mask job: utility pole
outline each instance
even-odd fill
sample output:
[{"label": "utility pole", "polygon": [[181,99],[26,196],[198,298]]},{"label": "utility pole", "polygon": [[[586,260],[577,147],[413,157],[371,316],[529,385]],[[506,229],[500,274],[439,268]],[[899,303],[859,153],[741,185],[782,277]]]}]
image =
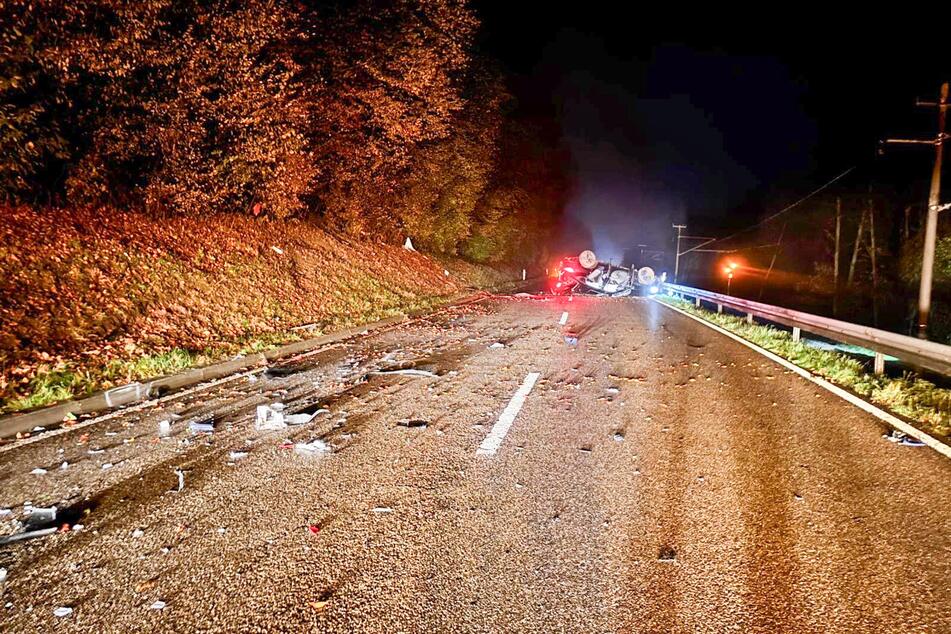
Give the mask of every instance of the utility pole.
[{"label": "utility pole", "polygon": [[926,144],[935,146],[935,162],[933,167],[926,222],[918,305],[918,337],[926,340],[931,301],[934,261],[937,234],[938,214],[942,207],[940,203],[940,188],[943,148],[944,142],[948,137],[945,131],[949,89],[949,82],[941,85],[939,102],[917,102],[918,106],[936,107],[938,111],[938,134],[933,140],[908,139],[886,139],[885,143],[904,144]]},{"label": "utility pole", "polygon": [[834,260],[833,266],[834,274],[833,314],[833,316],[837,316],[839,285],[840,252],[841,236],[841,197],[836,197],[835,233]]},{"label": "utility pole", "polygon": [[681,253],[680,250],[681,238],[682,230],[686,228],[686,225],[678,224],[673,224],[673,228],[677,229],[677,239],[675,261],[674,281],[675,285],[678,281],[679,267],[679,261]]}]

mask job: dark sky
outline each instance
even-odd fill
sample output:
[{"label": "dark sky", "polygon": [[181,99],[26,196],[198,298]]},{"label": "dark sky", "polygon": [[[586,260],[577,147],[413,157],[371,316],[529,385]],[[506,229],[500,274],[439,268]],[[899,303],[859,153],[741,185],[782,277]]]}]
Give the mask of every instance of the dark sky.
[{"label": "dark sky", "polygon": [[843,186],[880,182],[927,184],[931,154],[927,149],[901,150],[876,158],[877,141],[886,135],[934,135],[934,112],[914,107],[915,97],[934,98],[941,82],[951,78],[951,11],[926,15],[919,8],[905,16],[896,8],[876,23],[859,23],[855,15],[838,21],[828,14],[831,3],[814,8],[792,3],[763,5],[769,12],[721,8],[703,15],[684,3],[668,3],[671,9],[647,10],[644,4],[571,3],[562,8],[553,3],[475,2],[484,24],[482,50],[500,60],[511,76],[522,110],[558,118],[576,170],[575,192],[567,211],[590,226],[601,258],[618,258],[621,250],[639,242],[667,246],[673,221],[684,221],[698,231],[720,236],[786,204],[853,165],[858,165]]}]

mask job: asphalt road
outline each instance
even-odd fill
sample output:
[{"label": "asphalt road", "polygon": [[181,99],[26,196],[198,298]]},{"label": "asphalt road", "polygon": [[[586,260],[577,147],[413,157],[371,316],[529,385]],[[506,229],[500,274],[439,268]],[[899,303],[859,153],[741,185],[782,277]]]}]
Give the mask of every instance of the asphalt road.
[{"label": "asphalt road", "polygon": [[[499,298],[443,311],[428,318],[338,345],[287,363],[282,376],[241,378],[170,399],[157,406],[0,450],[0,531],[10,534],[26,503],[60,506],[59,522],[83,524],[82,529],[0,547],[0,565],[8,571],[0,609],[0,631],[23,632],[951,632],[951,463],[930,450],[887,443],[880,422],[728,338],[648,300]],[[255,406],[280,401],[290,410],[329,408],[305,425],[274,431],[254,430]],[[512,399],[531,372],[539,375],[494,455],[477,454]],[[318,439],[330,444],[330,452],[301,456],[292,444]],[[215,432],[193,436],[187,422],[214,414]],[[158,438],[158,422],[174,413],[170,437]],[[370,374],[400,368],[424,371],[416,374]],[[577,347],[565,343],[566,329],[578,335]]]}]

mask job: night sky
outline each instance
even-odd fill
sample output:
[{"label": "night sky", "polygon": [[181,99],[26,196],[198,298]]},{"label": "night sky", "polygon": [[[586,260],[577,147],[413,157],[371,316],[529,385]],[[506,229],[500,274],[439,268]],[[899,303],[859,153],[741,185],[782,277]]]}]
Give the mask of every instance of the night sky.
[{"label": "night sky", "polygon": [[[641,242],[669,249],[672,221],[686,221],[693,233],[725,234],[785,205],[850,167],[857,166],[842,187],[878,183],[923,192],[929,178],[932,153],[924,148],[890,150],[883,158],[876,155],[878,141],[886,136],[934,136],[935,111],[913,106],[916,97],[935,99],[940,82],[951,78],[951,21],[947,10],[922,24],[922,14],[883,18],[876,24],[831,19],[825,12],[803,16],[806,5],[770,5],[771,12],[719,11],[702,14],[684,4],[659,13],[653,10],[631,15],[631,8],[588,2],[561,8],[548,3],[475,2],[484,22],[481,49],[499,60],[510,74],[522,112],[557,118],[572,156],[576,183],[567,212],[588,224],[601,258],[619,258],[623,249]],[[944,29],[921,31],[929,23],[944,23]]]}]

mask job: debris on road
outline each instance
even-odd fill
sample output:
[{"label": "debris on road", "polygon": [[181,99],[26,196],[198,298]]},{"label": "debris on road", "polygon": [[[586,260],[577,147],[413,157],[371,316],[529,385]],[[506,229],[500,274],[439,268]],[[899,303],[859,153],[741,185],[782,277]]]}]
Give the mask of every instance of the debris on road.
[{"label": "debris on road", "polygon": [[676,561],[676,551],[672,547],[665,545],[660,549],[658,557],[658,561],[667,563],[671,563]]},{"label": "debris on road", "polygon": [[380,370],[370,372],[367,374],[373,376],[378,375],[399,375],[418,376],[438,378],[438,375],[430,371],[408,368],[404,369]]},{"label": "debris on road", "polygon": [[47,472],[47,470],[42,468],[37,467],[30,472],[31,475],[45,475]]},{"label": "debris on road", "polygon": [[310,524],[308,527],[309,531],[314,534],[318,534],[319,533],[321,528],[319,524]]},{"label": "debris on road", "polygon": [[73,608],[64,606],[65,607],[60,607],[56,608],[53,612],[54,616],[60,618],[68,616],[73,612]]},{"label": "debris on road", "polygon": [[260,431],[270,431],[283,429],[287,427],[284,417],[283,410],[285,406],[281,403],[275,403],[270,405],[259,405],[256,409],[256,418],[254,428]]},{"label": "debris on road", "polygon": [[316,415],[316,413],[312,414],[302,413],[292,414],[284,416],[284,421],[289,425],[302,425],[307,423],[311,421]]},{"label": "debris on road", "polygon": [[162,610],[166,607],[166,603],[164,601],[158,600],[151,604],[150,609],[157,610]]},{"label": "debris on road", "polygon": [[174,472],[178,479],[178,486],[177,491],[180,492],[184,489],[184,473],[182,469],[176,468]]},{"label": "debris on road", "polygon": [[624,434],[620,432],[616,432],[615,434],[614,432],[613,438],[615,441],[620,442],[624,440],[625,438]]},{"label": "debris on road", "polygon": [[189,423],[189,429],[193,434],[206,433],[212,433],[214,430],[214,421],[213,417],[209,417],[209,418],[193,421]]},{"label": "debris on road", "polygon": [[489,349],[500,349],[505,347],[506,346],[502,343],[500,342],[496,342],[488,346]]},{"label": "debris on road", "polygon": [[389,507],[374,507],[372,510],[373,513],[382,514],[390,513],[394,510],[393,509]]},{"label": "debris on road", "polygon": [[564,339],[565,343],[570,346],[577,346],[579,338],[577,334],[571,333],[564,333]]},{"label": "debris on road", "polygon": [[171,421],[166,419],[159,422],[158,425],[158,436],[161,438],[167,437],[171,435]]},{"label": "debris on road", "polygon": [[900,444],[906,446],[912,446],[917,447],[926,445],[925,443],[902,432],[896,429],[887,434],[884,433],[882,437],[890,442]]},{"label": "debris on road", "polygon": [[616,387],[608,387],[606,390],[607,393],[613,395],[619,394],[620,390]]},{"label": "debris on road", "polygon": [[319,439],[315,439],[308,443],[296,443],[294,446],[295,453],[306,457],[311,457],[320,455],[331,451],[331,446]]},{"label": "debris on road", "polygon": [[400,426],[410,428],[421,428],[425,429],[428,425],[427,421],[419,419],[404,419],[397,422],[397,425]]},{"label": "debris on road", "polygon": [[236,461],[244,458],[248,455],[248,451],[230,451],[229,456],[229,460]]},{"label": "debris on road", "polygon": [[322,610],[327,606],[329,602],[325,600],[318,601],[308,602],[308,606],[318,611]]}]

